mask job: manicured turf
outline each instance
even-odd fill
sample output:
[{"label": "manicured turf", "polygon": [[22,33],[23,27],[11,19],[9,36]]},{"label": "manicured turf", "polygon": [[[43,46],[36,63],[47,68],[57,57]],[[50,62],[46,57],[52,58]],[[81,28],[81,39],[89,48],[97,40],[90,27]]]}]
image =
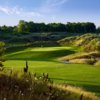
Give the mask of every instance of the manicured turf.
[{"label": "manicured turf", "polygon": [[5,58],[9,60],[4,63],[5,65],[5,67],[10,68],[16,69],[20,70],[19,69],[23,70],[23,68],[25,65],[25,60],[28,60],[29,65],[29,69],[32,73],[36,73],[35,72],[40,74],[45,73],[49,73],[50,78],[55,82],[60,83],[66,83],[71,84],[76,86],[80,86],[87,90],[97,93],[99,96],[100,94],[100,67],[96,67],[91,65],[77,64],[65,64],[56,60],[56,58],[61,57],[65,55],[67,55],[75,52],[75,48],[71,47],[47,47],[43,48],[24,48],[20,50],[17,49],[9,50],[6,52]]}]

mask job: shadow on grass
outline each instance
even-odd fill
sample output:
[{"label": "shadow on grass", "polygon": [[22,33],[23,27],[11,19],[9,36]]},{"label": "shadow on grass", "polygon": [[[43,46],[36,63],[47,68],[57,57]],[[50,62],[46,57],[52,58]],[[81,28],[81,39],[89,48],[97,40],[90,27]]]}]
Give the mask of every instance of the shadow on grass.
[{"label": "shadow on grass", "polygon": [[99,86],[97,85],[92,85],[88,84],[90,85],[86,84],[81,84],[80,86],[87,90],[95,93],[99,96],[100,96],[100,84]]},{"label": "shadow on grass", "polygon": [[4,57],[8,60],[24,60],[37,61],[54,61],[52,60],[58,57],[61,57],[71,54],[75,53],[75,51],[67,50],[56,50],[54,51],[29,51],[21,52],[17,53],[17,52],[13,54],[11,54],[7,56]]},{"label": "shadow on grass", "polygon": [[27,47],[23,46],[24,47],[12,47],[8,48],[5,50],[5,54],[9,54],[7,53],[11,54],[12,52],[21,51],[25,50]]},{"label": "shadow on grass", "polygon": [[[65,85],[67,82],[68,84],[77,86],[82,88],[86,90],[94,93],[98,96],[100,96],[100,85],[96,85],[95,86],[96,82],[85,81],[75,80],[64,79],[58,78],[52,78],[50,79],[54,80],[58,81],[56,80],[60,81],[58,80],[64,81]],[[97,84],[99,84],[98,82]],[[84,83],[85,83],[85,84],[84,85]],[[92,86],[92,84],[93,84],[93,85]]]}]

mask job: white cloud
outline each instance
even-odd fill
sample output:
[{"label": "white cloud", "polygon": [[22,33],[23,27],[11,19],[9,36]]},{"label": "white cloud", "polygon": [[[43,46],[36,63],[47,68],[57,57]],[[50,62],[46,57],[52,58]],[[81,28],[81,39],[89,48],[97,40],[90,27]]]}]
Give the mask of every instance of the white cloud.
[{"label": "white cloud", "polygon": [[26,11],[22,8],[16,7],[18,6],[14,7],[9,7],[5,6],[7,7],[0,6],[0,12],[8,15],[16,15],[21,16],[25,16],[29,17],[27,16],[32,17],[41,17],[42,15],[40,13],[32,11]]},{"label": "white cloud", "polygon": [[69,0],[47,0],[46,4],[50,6],[58,6],[63,4]]},{"label": "white cloud", "polygon": [[58,11],[61,7],[62,5],[68,1],[70,0],[44,0],[46,1],[42,3],[42,5],[39,10],[41,11],[39,12],[48,13]]},{"label": "white cloud", "polygon": [[46,2],[46,6],[47,5],[51,7],[59,6],[63,4],[69,0],[47,0]]}]

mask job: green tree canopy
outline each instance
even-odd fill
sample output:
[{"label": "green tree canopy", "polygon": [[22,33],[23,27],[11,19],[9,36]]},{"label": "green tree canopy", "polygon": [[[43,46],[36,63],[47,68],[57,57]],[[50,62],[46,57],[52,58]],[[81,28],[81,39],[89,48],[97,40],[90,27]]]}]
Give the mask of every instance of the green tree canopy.
[{"label": "green tree canopy", "polygon": [[26,23],[24,20],[20,20],[20,21],[17,27],[18,29],[18,33],[23,33],[28,31],[27,21]]}]

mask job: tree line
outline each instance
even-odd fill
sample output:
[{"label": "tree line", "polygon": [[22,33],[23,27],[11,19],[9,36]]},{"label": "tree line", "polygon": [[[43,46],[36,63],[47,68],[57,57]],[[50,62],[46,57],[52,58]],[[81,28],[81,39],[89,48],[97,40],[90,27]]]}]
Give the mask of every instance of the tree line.
[{"label": "tree line", "polygon": [[7,26],[5,25],[0,27],[0,33],[11,33],[15,34],[20,33],[27,33],[42,32],[62,32],[77,33],[87,33],[91,32],[92,33],[97,32],[99,33],[100,32],[100,28],[99,26],[96,30],[96,25],[94,23],[90,22],[80,22],[74,23],[68,22],[67,24],[59,23],[51,23],[47,24],[43,23],[35,23],[31,21],[29,22],[23,21],[25,20],[20,20],[18,25],[16,26],[11,27],[13,26]]}]

